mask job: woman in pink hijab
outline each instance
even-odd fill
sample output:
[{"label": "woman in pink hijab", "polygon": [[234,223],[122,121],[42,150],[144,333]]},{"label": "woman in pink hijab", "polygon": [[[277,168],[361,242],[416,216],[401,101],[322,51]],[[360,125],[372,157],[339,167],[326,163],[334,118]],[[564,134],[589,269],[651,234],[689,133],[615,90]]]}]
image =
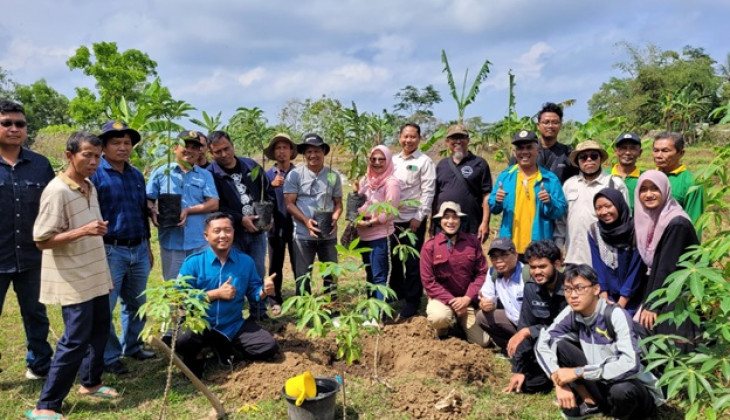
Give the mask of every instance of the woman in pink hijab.
[{"label": "woman in pink hijab", "polygon": [[[394,215],[387,214],[383,211],[375,212],[367,211],[372,204],[386,202],[397,208],[400,202],[401,190],[399,180],[393,176],[394,168],[391,151],[386,146],[380,145],[373,148],[370,153],[366,177],[359,184],[359,193],[366,195],[367,199],[364,205],[357,210],[364,217],[357,225],[358,232],[360,239],[360,246],[372,248],[370,252],[363,254],[363,260],[366,265],[367,281],[377,285],[386,285],[387,281],[389,260],[388,243],[390,236],[394,231]],[[382,300],[383,295],[378,293],[374,296]]]},{"label": "woman in pink hijab", "polygon": [[[681,256],[688,251],[690,246],[699,244],[697,233],[688,215],[671,195],[671,188],[668,178],[662,171],[648,170],[639,177],[635,191],[635,213],[634,217],[637,248],[642,258],[649,270],[647,283],[643,294],[642,307],[639,317],[641,324],[653,333],[666,334],[676,334],[687,338],[694,342],[699,330],[690,320],[678,326],[665,321],[655,325],[657,315],[674,311],[674,302],[668,302],[652,309],[654,300],[648,297],[656,290],[663,287],[667,277],[679,269],[678,262]],[[681,343],[677,346],[684,352],[692,351],[694,344]]]}]

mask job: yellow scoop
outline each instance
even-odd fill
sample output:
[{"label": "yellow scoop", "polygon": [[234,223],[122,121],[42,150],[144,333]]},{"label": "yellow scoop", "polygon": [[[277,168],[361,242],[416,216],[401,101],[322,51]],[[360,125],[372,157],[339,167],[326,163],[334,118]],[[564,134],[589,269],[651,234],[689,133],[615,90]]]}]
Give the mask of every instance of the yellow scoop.
[{"label": "yellow scoop", "polygon": [[297,398],[295,402],[295,406],[300,406],[306,398],[312,398],[317,395],[315,379],[309,370],[287,380],[285,386],[285,391],[288,396],[292,398]]}]

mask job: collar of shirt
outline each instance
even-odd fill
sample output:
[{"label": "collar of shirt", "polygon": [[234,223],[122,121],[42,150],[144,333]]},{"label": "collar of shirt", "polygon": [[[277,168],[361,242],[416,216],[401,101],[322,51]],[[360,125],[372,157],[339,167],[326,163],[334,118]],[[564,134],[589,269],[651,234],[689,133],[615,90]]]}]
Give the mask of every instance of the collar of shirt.
[{"label": "collar of shirt", "polygon": [[418,159],[422,153],[419,149],[416,149],[415,151],[408,156],[404,156],[402,151],[395,156],[401,159],[404,160]]},{"label": "collar of shirt", "polygon": [[[640,171],[638,167],[636,167],[630,174],[626,175],[626,178],[638,178],[640,175]],[[623,177],[623,175],[618,172],[618,168],[619,166],[620,165],[616,164],[612,167],[610,174],[610,175],[615,176]]]},{"label": "collar of shirt", "polygon": [[601,171],[596,178],[593,179],[589,181],[586,180],[584,175],[581,171],[578,175],[578,180],[588,185],[595,183],[601,183],[603,179],[607,178],[605,177],[610,177],[611,175]]},{"label": "collar of shirt", "polygon": [[[63,172],[59,172],[58,177],[73,190],[77,191],[83,195],[84,195],[81,186],[69,177]],[[83,179],[87,186],[87,191],[91,192],[92,183],[87,179]]]},{"label": "collar of shirt", "polygon": [[[449,238],[442,232],[439,232],[435,239],[438,244],[442,244],[448,241]],[[451,244],[455,244],[464,239],[464,232],[459,231],[456,236],[455,240]]]},{"label": "collar of shirt", "polygon": [[[209,247],[204,251],[209,254],[211,264],[217,262],[219,266],[223,265],[220,260],[217,254]],[[233,250],[233,248],[230,248],[228,254],[226,257],[226,264],[230,263],[235,265],[236,259]]]},{"label": "collar of shirt", "polygon": [[[539,166],[538,167],[537,176],[536,181],[535,179],[536,184],[542,181],[543,179],[543,173]],[[518,164],[514,164],[512,168],[509,169],[509,173],[514,173],[518,171],[519,170],[519,166]],[[529,178],[529,176],[528,176],[524,178]]]},{"label": "collar of shirt", "polygon": [[[102,158],[99,166],[107,171],[116,170],[116,169],[112,167],[110,163],[103,157]],[[124,162],[124,171],[126,171],[130,165],[129,164],[128,162]]]},{"label": "collar of shirt", "polygon": [[[677,175],[687,170],[686,166],[683,164],[674,170],[669,172],[668,175]],[[658,167],[657,170],[660,170]]]}]

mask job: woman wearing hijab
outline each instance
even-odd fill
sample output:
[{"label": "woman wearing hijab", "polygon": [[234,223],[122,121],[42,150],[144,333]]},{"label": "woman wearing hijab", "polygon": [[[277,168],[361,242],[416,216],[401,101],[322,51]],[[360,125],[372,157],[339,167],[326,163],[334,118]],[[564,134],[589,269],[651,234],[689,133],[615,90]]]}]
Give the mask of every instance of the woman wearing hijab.
[{"label": "woman wearing hijab", "polygon": [[[388,243],[390,235],[394,232],[394,215],[387,214],[383,211],[371,212],[367,210],[372,204],[386,202],[397,208],[400,201],[401,189],[398,179],[393,176],[394,168],[391,151],[386,146],[380,145],[372,149],[370,154],[366,177],[360,182],[359,193],[365,195],[367,199],[364,205],[357,210],[364,218],[356,224],[360,240],[360,246],[371,248],[370,252],[362,254],[363,260],[366,265],[367,281],[377,285],[386,285],[387,281],[389,260]],[[383,295],[379,293],[374,296],[382,300]]]},{"label": "woman wearing hijab", "polygon": [[[639,318],[640,323],[655,334],[676,334],[689,339],[693,342],[698,333],[697,327],[689,320],[678,326],[672,323],[665,322],[655,325],[657,315],[674,311],[674,302],[667,302],[655,308],[651,307],[655,299],[648,298],[654,291],[665,286],[665,281],[668,276],[679,269],[678,262],[681,255],[688,251],[690,246],[699,244],[698,235],[688,215],[671,195],[671,188],[667,176],[662,172],[655,170],[648,170],[639,177],[635,194],[635,230],[637,247],[644,263],[649,267],[648,276],[642,299],[642,306]],[[681,343],[677,346],[684,352],[690,352],[694,347],[694,343]]]},{"label": "woman wearing hijab", "polygon": [[597,192],[593,199],[594,207],[598,221],[593,223],[588,231],[588,241],[590,247],[593,267],[598,275],[598,280],[601,287],[601,296],[609,302],[617,304],[626,310],[633,316],[641,302],[641,288],[646,268],[635,245],[634,226],[629,206],[623,196],[618,190],[611,188],[605,188]]}]

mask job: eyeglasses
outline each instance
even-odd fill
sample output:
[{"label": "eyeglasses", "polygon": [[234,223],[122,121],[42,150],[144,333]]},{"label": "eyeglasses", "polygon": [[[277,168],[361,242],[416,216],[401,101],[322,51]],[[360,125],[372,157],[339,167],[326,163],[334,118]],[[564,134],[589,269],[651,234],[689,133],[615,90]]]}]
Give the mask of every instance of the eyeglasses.
[{"label": "eyeglasses", "polygon": [[553,126],[557,126],[561,125],[561,121],[557,120],[548,120],[540,122],[540,124],[548,126],[552,125]]},{"label": "eyeglasses", "polygon": [[572,287],[568,286],[563,288],[565,295],[569,296],[570,295],[574,292],[578,295],[583,295],[594,285],[585,286],[587,285],[580,285]]},{"label": "eyeglasses", "polygon": [[27,126],[27,122],[23,120],[2,120],[1,122],[0,120],[0,125],[3,127],[8,128],[14,125],[17,128],[21,129],[26,127]]},{"label": "eyeglasses", "polygon": [[450,141],[465,141],[469,139],[469,137],[465,135],[456,135],[448,137],[447,136],[447,140]]},{"label": "eyeglasses", "polygon": [[372,157],[369,159],[371,163],[381,162],[385,162],[386,160],[386,158],[382,157]]},{"label": "eyeglasses", "polygon": [[600,154],[596,152],[591,152],[593,153],[583,153],[578,156],[579,161],[585,161],[589,159],[589,158],[594,161],[598,161],[600,157]]}]

